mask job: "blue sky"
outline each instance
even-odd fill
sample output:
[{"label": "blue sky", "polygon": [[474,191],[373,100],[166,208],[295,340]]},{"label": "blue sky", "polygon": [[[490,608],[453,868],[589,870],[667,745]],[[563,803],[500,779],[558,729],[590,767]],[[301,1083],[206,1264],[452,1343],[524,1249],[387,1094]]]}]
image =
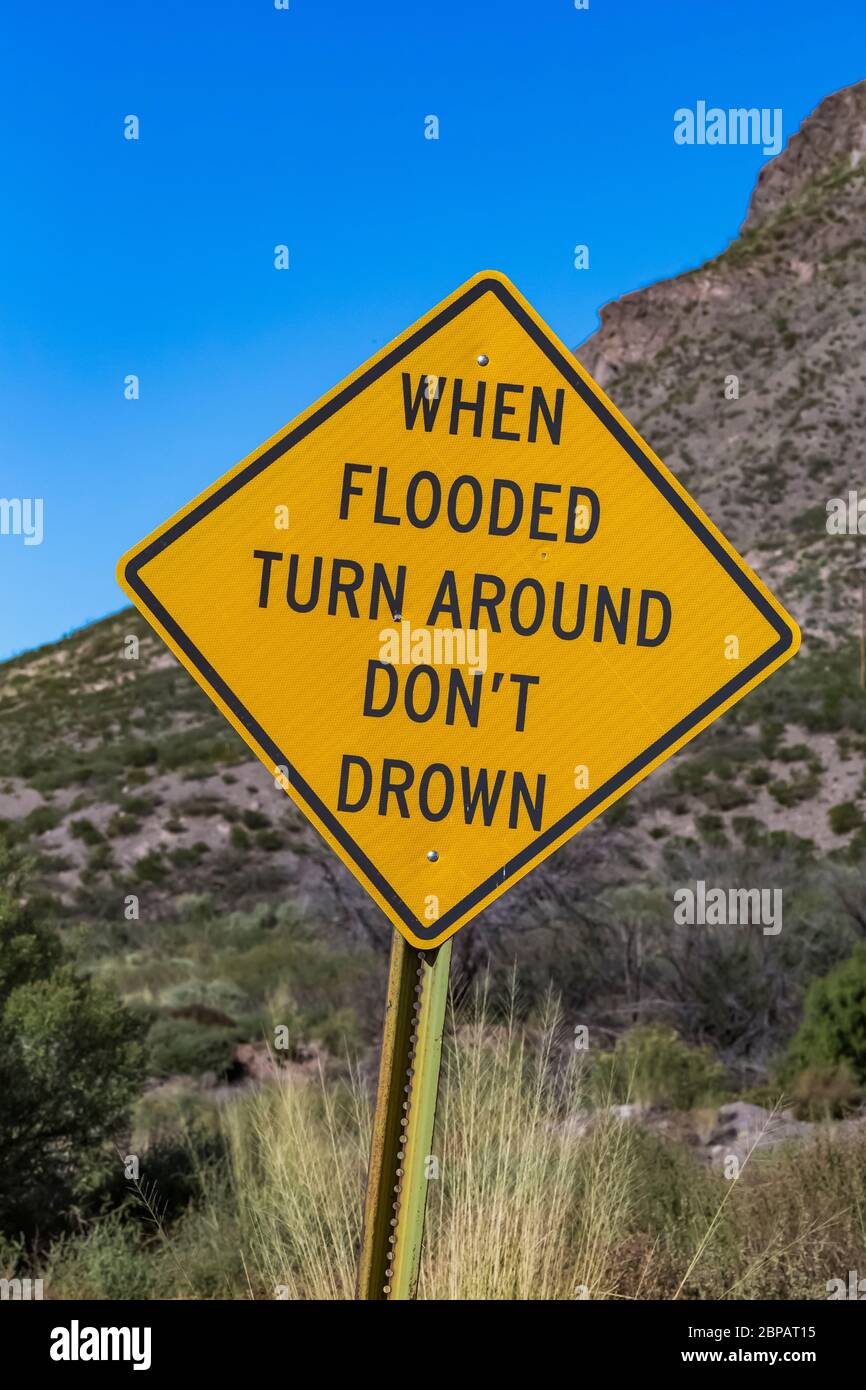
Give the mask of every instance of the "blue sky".
[{"label": "blue sky", "polygon": [[[436,6],[385,0],[291,0],[288,12],[265,0],[25,4],[19,0],[7,18],[0,90],[0,165],[6,197],[0,237],[3,277],[0,337],[0,498],[44,498],[44,540],[37,546],[0,534],[0,658],[45,642],[123,605],[113,574],[118,555],[478,269],[505,271],[564,340],[576,345],[594,329],[600,306],[624,293],[702,262],[735,236],[764,156],[759,147],[678,146],[673,139],[675,109],[695,105],[782,107],[786,138],[823,96],[862,77],[866,17],[861,0],[654,0],[592,0],[584,12],[568,0],[441,0]],[[590,246],[590,270],[574,269],[573,246]],[[441,123],[439,141],[424,139],[424,118],[435,113]],[[140,376],[140,400],[124,400],[124,377]],[[274,270],[276,244],[290,247],[291,269]],[[128,114],[140,117],[140,140],[123,139]]]}]

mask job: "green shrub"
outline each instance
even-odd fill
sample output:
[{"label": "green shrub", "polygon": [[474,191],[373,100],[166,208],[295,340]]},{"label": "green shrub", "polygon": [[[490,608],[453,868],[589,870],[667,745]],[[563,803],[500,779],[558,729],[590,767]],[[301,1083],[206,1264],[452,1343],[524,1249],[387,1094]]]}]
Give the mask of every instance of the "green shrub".
[{"label": "green shrub", "polygon": [[814,797],[819,787],[819,780],[814,772],[809,773],[788,780],[780,779],[775,780],[770,783],[768,789],[770,793],[780,806],[787,808],[795,806]]},{"label": "green shrub", "polygon": [[860,945],[849,959],[842,962],[811,984],[806,994],[802,1022],[788,1049],[784,1072],[789,1076],[814,1068],[835,1068],[845,1064],[858,1085],[866,1083],[866,945]]},{"label": "green shrub", "polygon": [[765,766],[759,764],[751,769],[747,775],[747,779],[750,784],[758,786],[768,784],[771,780],[771,771]]},{"label": "green shrub", "polygon": [[194,1005],[218,1011],[235,1017],[249,1007],[249,999],[243,990],[231,980],[216,978],[207,980],[195,979],[185,980],[170,986],[161,992],[159,1002],[162,1008],[175,1010],[186,1009]]},{"label": "green shrub", "polygon": [[271,852],[279,850],[283,845],[283,837],[279,831],[270,828],[266,828],[255,831],[255,842],[258,847],[267,851]]},{"label": "green shrub", "polygon": [[726,1071],[708,1047],[692,1047],[682,1040],[674,1029],[663,1025],[636,1025],[620,1038],[612,1051],[598,1054],[592,1063],[592,1083],[596,1096],[602,1100],[623,1103],[630,1101],[679,1109],[690,1109],[702,1102],[716,1098],[725,1091]]},{"label": "green shrub", "polygon": [[194,1075],[211,1072],[224,1079],[231,1070],[237,1037],[234,1028],[203,1026],[190,1019],[167,1017],[159,1020],[151,1027],[147,1041],[148,1070],[153,1076],[166,1077],[177,1074]]},{"label": "green shrub", "polygon": [[62,952],[60,942],[56,933],[37,919],[31,908],[5,895],[0,895],[0,1010],[17,987],[49,975],[60,962]]},{"label": "green shrub", "polygon": [[697,817],[696,824],[702,839],[709,845],[720,845],[725,843],[726,839],[725,823],[723,817],[715,813],[708,812]]},{"label": "green shrub", "polygon": [[843,835],[862,827],[864,823],[862,813],[854,802],[842,802],[830,808],[828,815],[831,830],[836,834]]},{"label": "green shrub", "polygon": [[104,837],[95,825],[88,818],[81,818],[72,821],[69,828],[72,836],[83,841],[87,845],[94,846],[102,843]]},{"label": "green shrub", "polygon": [[198,841],[190,846],[178,846],[169,851],[169,858],[173,865],[180,867],[197,865],[208,852],[208,847],[204,842]]},{"label": "green shrub", "polygon": [[861,1092],[846,1061],[833,1066],[820,1066],[808,1068],[793,1079],[790,1087],[793,1107],[797,1118],[815,1121],[841,1118],[855,1109],[859,1102]]},{"label": "green shrub", "polygon": [[22,828],[25,835],[33,834],[40,835],[60,824],[63,816],[55,807],[44,805],[35,808],[23,819]]},{"label": "green shrub", "polygon": [[104,984],[90,980],[60,962],[60,943],[47,926],[36,921],[31,910],[0,894],[0,1173],[0,1231],[19,1235],[50,1231],[88,1188],[105,1157],[104,1144],[123,1130],[127,1109],[142,1080],[141,1023]]},{"label": "green shrub", "polygon": [[166,878],[167,868],[159,851],[151,850],[134,864],[134,874],[137,879],[145,882],[160,883]]},{"label": "green shrub", "polygon": [[250,838],[246,830],[240,824],[232,824],[229,839],[233,848],[245,850],[250,847]]}]

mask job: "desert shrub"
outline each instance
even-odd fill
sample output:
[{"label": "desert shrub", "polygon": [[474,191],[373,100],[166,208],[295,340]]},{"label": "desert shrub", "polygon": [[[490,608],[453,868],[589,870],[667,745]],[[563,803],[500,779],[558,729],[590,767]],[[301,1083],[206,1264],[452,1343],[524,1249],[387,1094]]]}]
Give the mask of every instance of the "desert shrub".
[{"label": "desert shrub", "polygon": [[724,819],[716,813],[706,813],[696,817],[696,824],[701,836],[707,844],[715,845],[724,843],[726,836]]},{"label": "desert shrub", "polygon": [[831,830],[836,834],[842,835],[862,827],[864,823],[862,813],[854,802],[844,802],[831,807],[828,813],[828,817]]},{"label": "desert shrub", "polygon": [[203,1026],[188,1018],[165,1017],[157,1020],[150,1029],[147,1041],[147,1053],[148,1069],[152,1075],[160,1077],[175,1075],[200,1075],[207,1072],[215,1073],[219,1079],[227,1077],[232,1069],[237,1035],[234,1028]]},{"label": "desert shrub", "polygon": [[835,1068],[841,1065],[847,1066],[854,1080],[860,1084],[866,1083],[866,945],[860,945],[852,956],[812,983],[806,994],[802,1022],[788,1049],[785,1070],[786,1075],[814,1068]]},{"label": "desert shrub", "polygon": [[62,819],[62,815],[55,807],[44,805],[35,808],[22,820],[22,830],[25,835],[33,834],[39,835],[59,825]]},{"label": "desert shrub", "polygon": [[122,1130],[129,1105],[142,1081],[141,1023],[104,984],[92,981],[61,962],[60,945],[46,926],[34,920],[30,909],[0,897],[0,1170],[4,1174],[0,1200],[0,1229],[14,1234],[50,1230],[91,1183],[105,1159],[105,1142]]},{"label": "desert shrub", "polygon": [[798,1119],[817,1121],[841,1118],[856,1108],[862,1093],[847,1062],[843,1062],[833,1066],[819,1066],[807,1068],[792,1079],[789,1087],[794,1111]]},{"label": "desert shrub", "polygon": [[820,785],[817,776],[813,771],[798,777],[793,777],[789,780],[779,779],[772,781],[769,785],[768,789],[771,795],[780,806],[788,808],[795,806],[814,797]]},{"label": "desert shrub", "polygon": [[80,818],[72,821],[69,828],[72,836],[83,841],[86,845],[95,846],[101,844],[104,837],[95,825],[87,818]]},{"label": "desert shrub", "polygon": [[249,848],[251,843],[249,835],[245,829],[239,824],[232,824],[229,839],[232,847],[241,850],[245,850]]},{"label": "desert shrub", "polygon": [[209,847],[204,842],[198,841],[189,846],[178,846],[169,851],[169,858],[172,864],[179,868],[199,864],[202,859],[209,851]]},{"label": "desert shrub", "polygon": [[160,995],[159,1003],[165,1009],[175,1010],[193,1007],[202,1007],[235,1016],[249,1006],[249,1000],[244,990],[232,981],[216,977],[212,979],[192,979],[181,981],[163,990]]},{"label": "desert shrub", "polygon": [[270,828],[266,828],[255,831],[255,842],[258,847],[270,852],[276,851],[282,848],[284,842],[282,834],[277,830]]},{"label": "desert shrub", "polygon": [[158,884],[165,880],[167,873],[167,868],[162,855],[158,850],[151,850],[134,864],[134,876],[140,881]]},{"label": "desert shrub", "polygon": [[593,1060],[592,1075],[594,1092],[598,1098],[623,1103],[629,1101],[686,1109],[718,1096],[725,1091],[726,1074],[724,1068],[709,1048],[692,1046],[682,1040],[673,1028],[662,1025],[636,1025],[620,1038],[612,1051],[599,1053]]},{"label": "desert shrub", "polygon": [[61,944],[56,932],[37,919],[29,905],[19,903],[5,895],[0,895],[0,1008],[4,1005],[14,991],[20,986],[48,976],[61,960]]}]

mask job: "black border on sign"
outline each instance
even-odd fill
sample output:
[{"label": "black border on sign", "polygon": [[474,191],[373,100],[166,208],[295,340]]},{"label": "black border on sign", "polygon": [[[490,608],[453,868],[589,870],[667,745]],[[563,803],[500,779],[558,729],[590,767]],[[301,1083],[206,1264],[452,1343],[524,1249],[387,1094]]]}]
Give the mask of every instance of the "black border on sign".
[{"label": "black border on sign", "polygon": [[[786,652],[795,640],[792,630],[630,435],[503,284],[493,278],[480,280],[321,407],[152,542],[129,562],[124,573],[128,584],[275,765],[287,767],[289,780],[353,861],[417,938],[432,941],[568,830]],[[426,925],[416,917],[296,769],[162,605],[141,577],[142,567],[269,466],[485,293],[494,293],[633,460],[778,634],[780,639],[752,663],[542,834],[436,921]]]}]

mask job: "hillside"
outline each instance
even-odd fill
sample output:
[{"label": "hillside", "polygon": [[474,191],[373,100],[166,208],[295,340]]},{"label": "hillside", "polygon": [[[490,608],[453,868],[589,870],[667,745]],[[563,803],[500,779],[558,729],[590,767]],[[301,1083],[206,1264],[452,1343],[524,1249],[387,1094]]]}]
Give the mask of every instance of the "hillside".
[{"label": "hillside", "polygon": [[[860,537],[827,536],[826,501],[857,487],[866,459],[861,420],[866,395],[866,83],[828,97],[760,177],[740,236],[720,256],[688,274],[627,296],[603,310],[600,330],[577,350],[580,359],[799,620],[806,640],[796,661],[495,906],[458,939],[458,963],[465,979],[491,955],[504,970],[517,952],[530,990],[554,973],[572,1009],[592,1009],[606,1029],[643,1016],[648,998],[698,1037],[712,1035],[711,1008],[694,1020],[682,1001],[696,987],[669,941],[671,885],[704,876],[791,885],[790,936],[776,955],[761,1052],[782,1035],[799,1000],[804,971],[845,954],[848,935],[806,954],[796,931],[815,922],[829,865],[836,889],[853,901],[866,848],[866,696],[859,686]],[[121,956],[131,967],[166,945],[152,927],[195,912],[248,913],[262,904],[280,905],[332,948],[379,961],[390,938],[386,921],[137,615],[128,610],[0,666],[0,829],[6,876],[43,901],[69,926],[85,923],[90,963]],[[793,950],[800,974],[785,982],[785,950]],[[725,378],[738,377],[739,399],[725,399]],[[158,1004],[161,989],[155,973],[143,992]],[[181,978],[198,978],[179,949]],[[130,894],[139,900],[139,921],[126,915]],[[734,1037],[713,1039],[736,1052]],[[761,938],[742,950],[765,952]],[[854,932],[856,911],[841,914]]]}]

